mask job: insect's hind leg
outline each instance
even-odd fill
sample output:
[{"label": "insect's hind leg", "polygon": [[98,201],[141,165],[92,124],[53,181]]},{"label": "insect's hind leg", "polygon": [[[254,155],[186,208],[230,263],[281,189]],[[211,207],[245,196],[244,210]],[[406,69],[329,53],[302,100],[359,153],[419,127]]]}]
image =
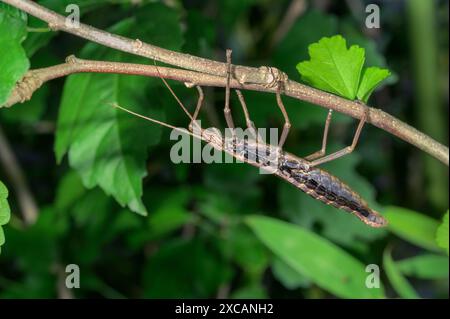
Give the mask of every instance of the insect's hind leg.
[{"label": "insect's hind leg", "polygon": [[259,135],[254,123],[250,118],[250,117],[246,103],[243,95],[241,91],[239,90],[235,90],[243,110],[247,127],[255,140],[258,141],[258,140],[262,140],[261,136]]},{"label": "insect's hind leg", "polygon": [[309,166],[316,166],[333,160],[343,156],[352,153],[355,148],[358,142],[362,129],[364,125],[367,120],[369,113],[369,109],[366,105],[365,108],[364,113],[362,117],[363,118],[361,118],[357,128],[351,145],[343,149],[336,152],[315,160],[309,163]]},{"label": "insect's hind leg", "polygon": [[289,132],[291,125],[287,112],[281,98],[281,93],[282,81],[278,82],[278,86],[277,90],[276,95],[277,104],[283,115],[285,122],[284,124],[282,133],[278,144],[278,148],[281,150],[285,142]]},{"label": "insect's hind leg", "polygon": [[326,152],[327,142],[328,138],[328,134],[332,116],[333,111],[334,110],[330,109],[327,115],[326,122],[325,120],[325,125],[323,135],[322,144],[321,149],[305,157],[306,160],[311,161],[324,156]]}]

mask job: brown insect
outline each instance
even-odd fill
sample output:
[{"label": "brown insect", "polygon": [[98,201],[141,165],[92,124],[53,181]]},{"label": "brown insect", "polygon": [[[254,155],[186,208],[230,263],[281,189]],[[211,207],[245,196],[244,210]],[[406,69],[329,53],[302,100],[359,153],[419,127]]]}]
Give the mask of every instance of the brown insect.
[{"label": "brown insect", "polygon": [[367,114],[360,120],[351,145],[341,150],[331,154],[325,155],[329,127],[331,120],[332,110],[327,114],[321,149],[303,159],[283,151],[282,147],[287,137],[291,125],[286,111],[281,99],[281,82],[279,82],[276,94],[277,104],[283,114],[285,122],[279,143],[275,146],[262,142],[251,119],[242,93],[238,89],[236,92],[244,113],[247,127],[253,137],[252,139],[240,138],[233,133],[235,128],[229,103],[230,95],[231,61],[231,50],[227,50],[227,80],[224,113],[227,125],[232,133],[232,137],[222,137],[219,131],[205,130],[200,127],[196,120],[203,104],[204,96],[202,88],[196,85],[199,95],[196,108],[192,116],[173,91],[164,78],[160,77],[180,106],[190,119],[189,130],[176,127],[161,121],[138,114],[118,105],[114,106],[134,115],[155,123],[183,132],[207,142],[213,147],[229,154],[241,161],[271,172],[295,186],[312,197],[322,202],[353,214],[366,224],[372,227],[382,227],[387,225],[387,221],[377,212],[369,208],[367,203],[354,191],[347,185],[334,176],[316,166],[343,156],[352,152],[357,144],[362,128],[367,118]]}]

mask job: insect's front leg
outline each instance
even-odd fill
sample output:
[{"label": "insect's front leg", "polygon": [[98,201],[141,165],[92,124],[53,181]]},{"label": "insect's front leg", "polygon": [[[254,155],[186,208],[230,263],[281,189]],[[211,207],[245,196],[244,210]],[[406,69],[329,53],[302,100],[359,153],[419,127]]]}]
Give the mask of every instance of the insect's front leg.
[{"label": "insect's front leg", "polygon": [[202,89],[200,86],[196,86],[198,93],[199,96],[198,97],[196,108],[193,115],[192,116],[191,121],[188,128],[192,132],[194,129],[194,125],[197,127],[195,128],[201,130],[201,128],[197,122],[198,121],[196,121],[203,104],[204,100],[204,94]]},{"label": "insect's front leg", "polygon": [[226,53],[227,65],[227,78],[226,82],[225,99],[224,114],[225,118],[228,128],[234,131],[235,126],[231,112],[230,103],[230,91],[231,69],[232,65],[231,62],[231,58],[232,50],[228,49],[227,49]]}]

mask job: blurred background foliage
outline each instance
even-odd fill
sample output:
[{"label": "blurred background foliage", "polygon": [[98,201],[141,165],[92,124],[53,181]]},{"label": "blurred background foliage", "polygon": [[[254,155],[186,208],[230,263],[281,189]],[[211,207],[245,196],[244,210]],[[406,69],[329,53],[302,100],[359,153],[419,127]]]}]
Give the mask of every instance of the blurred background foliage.
[{"label": "blurred background foliage", "polygon": [[[448,168],[419,150],[372,126],[366,126],[356,152],[323,166],[351,186],[390,220],[388,229],[371,229],[348,214],[318,202],[273,176],[258,174],[258,169],[242,164],[172,164],[169,155],[172,144],[168,130],[122,115],[127,122],[113,123],[126,132],[129,153],[139,179],[144,176],[142,202],[149,215],[144,217],[121,207],[113,197],[115,184],[99,187],[105,174],[89,161],[103,163],[113,156],[118,136],[105,135],[107,148],[96,148],[94,139],[98,128],[111,122],[111,110],[101,106],[97,96],[110,96],[141,113],[154,116],[176,125],[186,126],[188,121],[160,80],[108,75],[79,75],[53,81],[40,89],[29,102],[0,111],[1,128],[25,174],[39,208],[37,220],[31,224],[24,223],[19,204],[5,165],[0,167],[0,178],[10,191],[11,222],[3,227],[6,239],[0,258],[0,297],[30,298],[75,297],[135,298],[144,297],[318,298],[337,297],[352,298],[415,297],[448,298],[448,215],[447,220],[447,253],[443,248],[446,240],[436,241],[436,235],[448,206]],[[179,0],[153,1],[97,0],[81,1],[39,0],[41,4],[61,13],[70,2],[80,4],[83,22],[167,48],[222,61],[226,47],[233,49],[233,63],[253,66],[270,65],[285,71],[292,80],[301,81],[295,67],[298,62],[308,59],[308,45],[325,36],[343,34],[349,45],[357,44],[366,49],[366,65],[388,67],[393,72],[388,84],[374,93],[369,102],[448,145],[448,1],[334,1],[266,0],[216,1]],[[23,44],[33,69],[60,63],[70,54],[107,60],[149,62],[91,44],[65,33],[37,32],[46,25],[28,16],[28,34]],[[301,156],[319,149],[327,109],[283,97],[293,125],[285,149]],[[273,94],[243,92],[256,127],[282,127],[282,121]],[[224,127],[223,113],[224,89],[206,88],[206,107],[201,114],[204,127]],[[350,142],[356,121],[336,113],[332,123],[329,152]],[[81,289],[68,290],[64,286],[65,266],[76,263],[81,268]],[[365,29],[365,5],[377,3],[381,10],[381,29]],[[364,287],[369,264],[380,265],[382,286],[377,290]],[[63,109],[73,107],[77,103],[85,119],[75,125],[64,121]],[[196,94],[182,85],[170,82],[186,105],[195,105]],[[235,121],[244,126],[243,115],[235,111]],[[67,138],[74,130],[83,137]],[[58,165],[54,150],[63,161]],[[62,156],[68,150],[70,161]],[[87,91],[78,90],[85,83]]]}]

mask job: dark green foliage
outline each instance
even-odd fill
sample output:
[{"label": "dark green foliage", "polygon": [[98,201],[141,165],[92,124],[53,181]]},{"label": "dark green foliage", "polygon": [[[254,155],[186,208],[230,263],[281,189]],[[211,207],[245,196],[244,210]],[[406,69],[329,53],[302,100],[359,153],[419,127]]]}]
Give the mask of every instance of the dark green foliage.
[{"label": "dark green foliage", "polygon": [[[77,264],[81,269],[80,288],[68,291],[76,298],[206,298],[211,297],[256,298],[287,297],[317,298],[448,297],[448,212],[442,221],[442,213],[449,208],[429,199],[425,190],[435,181],[422,170],[419,158],[422,152],[372,126],[366,126],[355,153],[327,164],[324,168],[350,185],[391,222],[387,229],[371,229],[351,215],[314,200],[275,176],[259,174],[258,169],[245,164],[173,164],[170,158],[170,130],[131,116],[110,106],[115,103],[142,114],[185,127],[189,121],[160,79],[110,74],[79,74],[47,83],[33,95],[32,100],[0,111],[0,123],[24,171],[40,209],[37,221],[31,225],[24,225],[15,192],[4,168],[0,165],[0,297],[35,298],[54,298],[66,295],[63,285],[66,265]],[[385,3],[383,29],[373,38],[359,22],[365,15],[355,16],[343,2],[324,9],[310,7],[296,19],[278,43],[269,44],[291,1],[171,1],[167,2],[112,0],[67,1],[43,0],[38,2],[64,15],[67,3],[78,3],[84,23],[165,48],[216,60],[224,60],[224,49],[233,48],[233,63],[253,66],[270,65],[285,71],[291,79],[353,99],[368,101],[415,126],[409,54],[404,35],[409,29],[396,12],[396,5]],[[15,84],[28,69],[59,64],[70,54],[89,59],[154,64],[150,60],[123,53],[61,33],[44,32],[47,24],[0,3],[0,104],[5,102]],[[327,110],[283,96],[293,126],[284,149],[302,157],[319,149]],[[257,127],[282,127],[283,122],[273,94],[244,91],[250,113]],[[206,106],[200,115],[203,127],[225,127],[223,116],[224,89],[205,88]],[[352,119],[335,113],[331,125],[328,154],[349,144],[356,124]],[[196,104],[196,91],[173,81],[168,82],[191,112]],[[365,282],[369,263],[379,265],[381,273],[380,289],[366,289]],[[240,126],[246,125],[234,93],[231,102],[235,121]],[[373,90],[388,74],[393,73],[385,82],[391,86]],[[448,15],[440,15],[440,23],[448,27]],[[438,46],[441,61],[449,53]],[[330,66],[330,58],[341,61]],[[345,72],[345,77],[339,80],[340,70]]]}]

